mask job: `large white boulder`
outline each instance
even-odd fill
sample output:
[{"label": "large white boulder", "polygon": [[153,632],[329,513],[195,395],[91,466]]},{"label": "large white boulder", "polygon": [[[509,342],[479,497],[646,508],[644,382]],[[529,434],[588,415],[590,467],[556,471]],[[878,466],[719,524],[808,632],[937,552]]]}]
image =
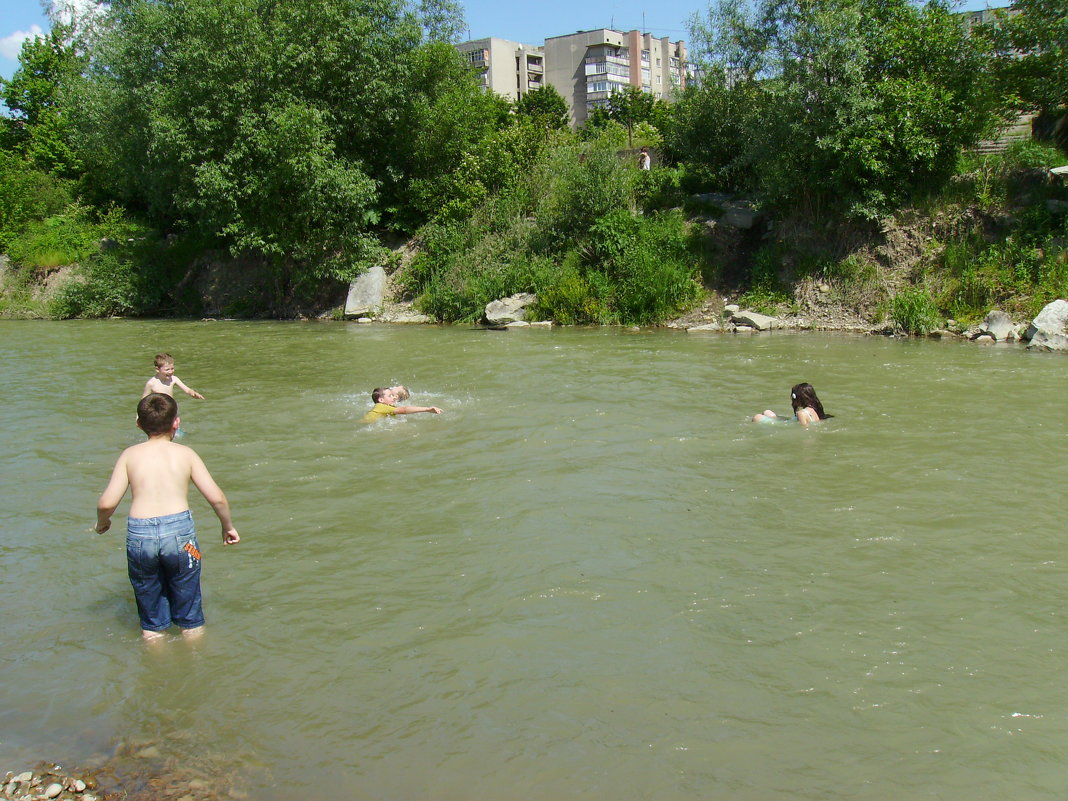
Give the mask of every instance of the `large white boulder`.
[{"label": "large white boulder", "polygon": [[1024,335],[1024,339],[1029,340],[1028,349],[1068,351],[1068,332],[1066,332],[1066,323],[1068,323],[1068,300],[1058,299],[1045,306],[1032,322]]},{"label": "large white boulder", "polygon": [[529,293],[520,293],[509,297],[493,301],[486,305],[484,314],[486,321],[493,325],[507,325],[508,323],[524,321],[526,308],[536,302],[536,295]]},{"label": "large white boulder", "polygon": [[1004,312],[997,310],[991,310],[986,316],[983,322],[978,326],[981,332],[989,333],[996,341],[1004,341],[1015,338],[1016,329],[1011,318]]},{"label": "large white boulder", "polygon": [[350,285],[344,312],[347,317],[351,316],[355,317],[375,313],[382,307],[386,283],[386,274],[384,268],[380,265],[375,265],[357,277]]}]

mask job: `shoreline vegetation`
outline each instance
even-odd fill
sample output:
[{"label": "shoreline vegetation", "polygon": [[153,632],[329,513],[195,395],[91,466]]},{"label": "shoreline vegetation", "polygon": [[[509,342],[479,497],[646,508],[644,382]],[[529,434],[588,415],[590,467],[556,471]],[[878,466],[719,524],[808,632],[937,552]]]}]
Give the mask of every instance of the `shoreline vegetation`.
[{"label": "shoreline vegetation", "polygon": [[[381,306],[361,319],[479,324],[486,304],[508,294],[544,287],[525,317],[561,325],[605,324],[709,330],[747,330],[763,326],[732,323],[730,312],[740,309],[774,319],[769,328],[974,337],[977,325],[993,308],[1007,312],[1015,323],[1026,324],[1050,301],[1068,296],[1068,185],[1047,166],[1068,159],[1053,146],[1022,141],[995,155],[966,154],[950,186],[924,208],[904,208],[874,223],[773,217],[750,201],[723,193],[685,194],[674,185],[682,178],[682,168],[658,167],[637,177],[670,185],[661,210],[608,213],[580,246],[602,265],[635,257],[646,274],[614,276],[606,269],[598,286],[576,266],[573,252],[558,262],[525,248],[516,253],[482,253],[498,243],[482,241],[441,258],[438,238],[458,235],[432,226],[407,239],[384,238],[379,258],[387,275]],[[277,273],[268,261],[249,255],[236,258],[175,235],[161,238],[115,214],[98,220],[82,206],[34,223],[0,255],[0,319],[58,319],[127,316],[228,319],[343,319],[348,282],[329,276],[279,302]],[[627,153],[607,150],[603,156],[630,172]],[[533,281],[512,275],[517,258],[523,271],[544,273]],[[569,283],[544,278],[570,272]],[[672,253],[685,267],[673,272]],[[639,230],[652,217],[653,233]]]},{"label": "shoreline vegetation", "polygon": [[[672,88],[670,103],[634,86],[612,93],[573,131],[567,101],[550,85],[511,99],[482,89],[477,73],[452,44],[466,27],[455,0],[323,0],[316,18],[260,0],[193,0],[176,6],[132,0],[74,20],[53,20],[49,34],[25,40],[14,75],[0,85],[0,267],[0,318],[343,318],[348,284],[372,268],[385,268],[394,301],[439,323],[475,323],[491,301],[519,294],[534,295],[529,318],[561,325],[683,326],[692,319],[715,325],[721,303],[773,317],[794,328],[888,330],[913,335],[973,327],[993,308],[1029,320],[1048,302],[1068,295],[1068,91],[1068,42],[1060,9],[1046,0],[1016,0],[1011,11],[991,10],[979,25],[941,0],[820,0],[816,3],[757,0],[744,12],[733,0],[714,0],[690,21],[689,59],[700,78]],[[999,134],[1031,128],[1005,148]],[[643,148],[654,154],[651,170],[638,163]]]}]

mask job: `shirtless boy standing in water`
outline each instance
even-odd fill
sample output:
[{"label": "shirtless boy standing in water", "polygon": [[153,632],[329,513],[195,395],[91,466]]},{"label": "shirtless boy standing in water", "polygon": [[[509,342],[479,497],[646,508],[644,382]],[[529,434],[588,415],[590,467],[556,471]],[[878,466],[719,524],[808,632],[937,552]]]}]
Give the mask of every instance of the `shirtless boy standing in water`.
[{"label": "shirtless boy standing in water", "polygon": [[155,356],[154,364],[156,368],[156,374],[147,381],[143,393],[142,398],[154,392],[159,393],[173,397],[173,387],[176,386],[187,394],[196,399],[204,399],[203,395],[187,386],[175,375],[174,359],[170,354],[160,353]]},{"label": "shirtless boy standing in water", "polygon": [[201,602],[201,556],[188,503],[188,487],[190,480],[214,509],[221,523],[223,545],[236,544],[241,538],[232,523],[228,501],[197,454],[191,448],[171,441],[179,425],[177,404],[170,395],[151,393],[140,400],[137,410],[137,424],[148,437],[145,442],[126,448],[118,459],[108,485],[98,501],[96,531],[103,534],[111,527],[111,518],[129,486],[133,490],[127,530],[128,573],[134,589],[143,636],[147,640],[159,639],[173,623],[180,627],[184,637],[197,637],[203,632],[204,618]]}]

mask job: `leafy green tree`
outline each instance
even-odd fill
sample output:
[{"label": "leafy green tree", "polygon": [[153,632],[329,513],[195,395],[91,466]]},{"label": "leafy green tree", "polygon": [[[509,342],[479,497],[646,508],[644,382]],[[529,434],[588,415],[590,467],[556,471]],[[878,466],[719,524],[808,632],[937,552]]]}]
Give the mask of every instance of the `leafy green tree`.
[{"label": "leafy green tree", "polygon": [[[77,106],[86,153],[92,153],[97,192],[141,210],[163,230],[196,229],[219,237],[236,253],[252,251],[267,255],[278,270],[280,294],[286,295],[304,278],[329,273],[341,276],[372,253],[373,233],[386,215],[402,213],[403,189],[415,178],[455,168],[452,145],[471,141],[460,124],[472,103],[492,116],[497,108],[477,95],[444,47],[427,39],[450,35],[448,4],[423,1],[418,9],[401,0],[324,0],[314,3],[280,3],[275,0],[114,0],[98,35],[87,80]],[[436,7],[444,13],[427,17]]]},{"label": "leafy green tree", "polygon": [[1009,11],[997,11],[997,19],[989,31],[998,48],[1000,74],[1005,88],[1017,97],[1020,110],[1051,113],[1068,104],[1068,17],[1063,0],[1016,0]]},{"label": "leafy green tree", "polygon": [[750,127],[754,120],[753,112],[766,106],[767,102],[761,95],[762,87],[759,83],[750,81],[731,87],[713,74],[699,85],[686,88],[672,106],[660,128],[663,138],[663,157],[672,162],[685,162],[709,188],[746,191],[755,188],[755,174],[753,169]]},{"label": "leafy green tree", "polygon": [[655,117],[656,98],[651,94],[633,86],[627,86],[609,94],[607,102],[607,109],[608,117],[624,125],[627,131],[628,139],[628,147],[633,147],[633,135],[634,127],[637,123],[650,121]]},{"label": "leafy green tree", "polygon": [[0,253],[7,252],[11,243],[29,223],[59,213],[72,201],[70,182],[40,170],[24,155],[0,150]]},{"label": "leafy green tree", "polygon": [[569,124],[569,115],[566,101],[552,85],[546,85],[528,92],[521,97],[516,104],[516,114],[521,117],[527,118],[537,127],[549,131],[566,129]]},{"label": "leafy green tree", "polygon": [[0,78],[0,97],[11,112],[11,117],[2,118],[3,128],[0,146],[25,155],[36,167],[63,177],[76,177],[81,170],[82,164],[73,146],[68,115],[64,112],[63,93],[78,77],[87,62],[69,39],[70,28],[56,24],[47,36],[30,38],[24,41],[20,53],[18,67],[10,79]]},{"label": "leafy green tree", "polygon": [[395,145],[394,167],[384,179],[383,193],[387,205],[400,210],[398,224],[415,226],[433,216],[451,200],[450,187],[454,185],[453,173],[463,168],[465,156],[479,148],[482,142],[511,123],[511,106],[507,99],[481,88],[460,54],[450,45],[435,43],[415,49],[408,60],[405,82],[405,103],[400,110],[399,129],[412,135],[398,138]]},{"label": "leafy green tree", "polygon": [[[715,88],[689,96],[676,120],[671,145],[680,150],[704,137],[714,146],[696,154],[707,171],[750,179],[769,203],[804,208],[817,215],[827,212],[873,217],[917,194],[935,189],[951,175],[961,147],[976,143],[995,123],[998,101],[989,75],[989,49],[982,37],[970,37],[946,4],[936,0],[920,7],[906,0],[762,0],[754,11],[737,0],[720,0],[693,35]],[[736,155],[723,160],[733,146]]]}]

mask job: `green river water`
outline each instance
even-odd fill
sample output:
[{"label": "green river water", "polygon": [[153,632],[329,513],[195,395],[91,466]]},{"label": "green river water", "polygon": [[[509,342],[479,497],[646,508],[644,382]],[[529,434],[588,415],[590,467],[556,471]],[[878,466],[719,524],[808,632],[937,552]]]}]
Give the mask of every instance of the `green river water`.
[{"label": "green river water", "polygon": [[[71,768],[113,758],[144,770],[185,770],[239,789],[255,801],[354,799],[461,801],[740,801],[840,799],[1051,800],[1068,786],[1068,698],[1064,476],[1068,429],[1064,408],[1068,358],[1010,347],[818,334],[727,335],[609,329],[481,330],[324,323],[111,321],[0,323],[0,675],[0,770],[21,770],[44,758]],[[206,636],[195,645],[172,636],[160,649],[143,646],[125,566],[123,504],[108,535],[91,534],[95,504],[120,449],[139,440],[133,409],[159,350],[175,354],[178,376],[208,399],[178,398],[186,436],[230,498],[242,543],[224,551],[211,507],[191,493],[204,559]],[[833,419],[811,429],[750,424],[745,417],[766,408],[789,413],[789,386],[812,382]],[[371,387],[397,381],[411,387],[412,403],[446,410],[361,426]]]}]

